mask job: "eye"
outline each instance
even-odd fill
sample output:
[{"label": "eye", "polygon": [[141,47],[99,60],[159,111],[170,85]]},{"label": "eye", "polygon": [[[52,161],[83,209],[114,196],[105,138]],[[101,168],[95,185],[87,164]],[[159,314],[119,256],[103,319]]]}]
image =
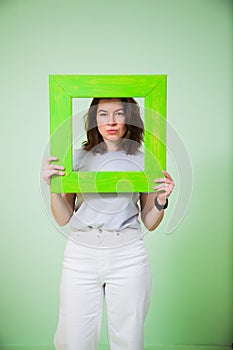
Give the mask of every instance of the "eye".
[{"label": "eye", "polygon": [[100,117],[104,117],[108,115],[105,113],[100,113],[100,115],[99,113]]},{"label": "eye", "polygon": [[117,112],[116,115],[117,116],[122,117],[120,116],[124,116],[124,113],[122,112]]}]

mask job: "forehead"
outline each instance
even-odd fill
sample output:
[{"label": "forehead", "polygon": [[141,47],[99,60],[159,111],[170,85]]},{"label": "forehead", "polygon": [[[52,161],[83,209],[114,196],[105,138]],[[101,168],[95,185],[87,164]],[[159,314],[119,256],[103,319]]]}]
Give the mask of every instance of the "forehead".
[{"label": "forehead", "polygon": [[101,99],[98,104],[98,110],[102,109],[105,110],[113,110],[121,108],[123,108],[123,104],[121,100],[119,99]]}]

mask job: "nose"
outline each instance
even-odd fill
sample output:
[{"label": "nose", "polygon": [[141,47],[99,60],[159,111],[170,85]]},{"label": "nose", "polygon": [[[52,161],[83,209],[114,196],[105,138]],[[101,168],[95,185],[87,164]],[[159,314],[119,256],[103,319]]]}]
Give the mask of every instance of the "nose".
[{"label": "nose", "polygon": [[113,125],[111,124],[116,124],[116,122],[114,114],[113,113],[109,115],[108,124]]}]

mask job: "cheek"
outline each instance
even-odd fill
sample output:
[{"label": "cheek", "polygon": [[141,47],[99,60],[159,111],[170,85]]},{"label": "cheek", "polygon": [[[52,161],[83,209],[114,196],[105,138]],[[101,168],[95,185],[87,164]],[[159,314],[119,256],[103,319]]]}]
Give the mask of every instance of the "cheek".
[{"label": "cheek", "polygon": [[126,121],[124,117],[124,121],[121,125],[121,129],[125,131],[123,132],[125,132],[127,128],[125,123]]},{"label": "cheek", "polygon": [[99,131],[102,136],[105,130],[104,125],[99,124],[98,127],[98,131]]},{"label": "cheek", "polygon": [[126,129],[127,129],[125,124],[123,124],[122,123],[121,128],[122,133],[125,133]]}]

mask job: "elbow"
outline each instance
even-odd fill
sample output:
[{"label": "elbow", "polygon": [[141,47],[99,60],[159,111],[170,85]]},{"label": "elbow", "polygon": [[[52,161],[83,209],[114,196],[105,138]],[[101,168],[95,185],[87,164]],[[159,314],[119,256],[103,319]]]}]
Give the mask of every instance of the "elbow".
[{"label": "elbow", "polygon": [[148,231],[154,231],[159,225],[163,219],[164,215],[164,209],[161,213],[161,214],[157,219],[156,221],[151,222],[151,220],[149,220],[145,217],[142,218],[142,221],[144,225]]},{"label": "elbow", "polygon": [[157,223],[153,225],[146,225],[144,224],[148,231],[150,231],[150,232],[155,230],[159,225],[159,223]]},{"label": "elbow", "polygon": [[152,231],[157,227],[154,225],[152,225],[147,222],[147,221],[142,219],[142,221],[145,227],[148,231]]},{"label": "elbow", "polygon": [[154,226],[156,225],[149,227],[147,227],[148,231],[150,231],[150,232],[155,230],[157,226],[158,225]]},{"label": "elbow", "polygon": [[62,227],[66,225],[68,222],[61,222],[56,220],[57,224]]},{"label": "elbow", "polygon": [[144,224],[148,231],[150,231],[150,232],[155,230],[159,224],[155,223],[157,224],[151,225],[146,225]]},{"label": "elbow", "polygon": [[72,215],[66,218],[62,217],[64,218],[59,218],[54,216],[54,218],[57,224],[62,227],[68,224]]},{"label": "elbow", "polygon": [[69,220],[56,220],[57,224],[62,227],[69,223]]}]

